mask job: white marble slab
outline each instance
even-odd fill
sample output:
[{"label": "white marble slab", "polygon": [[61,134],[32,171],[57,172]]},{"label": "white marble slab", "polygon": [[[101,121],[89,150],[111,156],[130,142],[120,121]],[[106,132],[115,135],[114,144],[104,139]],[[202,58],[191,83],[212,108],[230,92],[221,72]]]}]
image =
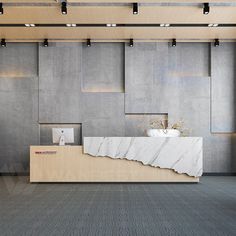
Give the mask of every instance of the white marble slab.
[{"label": "white marble slab", "polygon": [[172,169],[178,173],[184,173],[190,176],[198,177],[202,175],[203,152],[202,151],[202,137],[182,137],[170,138],[148,137],[84,137],[84,152],[96,157],[103,156],[101,157],[107,156],[116,159],[124,159],[139,161],[146,165],[150,165],[156,167]]}]

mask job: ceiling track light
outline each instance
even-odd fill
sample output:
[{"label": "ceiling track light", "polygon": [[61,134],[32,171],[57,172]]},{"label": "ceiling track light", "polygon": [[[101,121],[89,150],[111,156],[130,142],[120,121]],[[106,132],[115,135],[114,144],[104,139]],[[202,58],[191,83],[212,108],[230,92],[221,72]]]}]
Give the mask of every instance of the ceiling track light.
[{"label": "ceiling track light", "polygon": [[44,39],[43,45],[44,47],[48,47],[49,46],[48,39]]},{"label": "ceiling track light", "polygon": [[1,47],[6,47],[6,41],[7,40],[3,39],[1,41]]},{"label": "ceiling track light", "polygon": [[130,47],[133,47],[134,46],[134,42],[133,39],[130,39],[129,44]]},{"label": "ceiling track light", "polygon": [[220,45],[219,39],[215,39],[214,45],[215,47],[219,47]]},{"label": "ceiling track light", "polygon": [[172,42],[172,47],[176,47],[177,43],[176,44],[176,39],[173,39]]},{"label": "ceiling track light", "polygon": [[67,13],[67,2],[63,1],[61,4],[61,13],[64,15],[68,14]]},{"label": "ceiling track light", "polygon": [[3,3],[0,3],[0,15],[3,15],[4,12],[3,7]]},{"label": "ceiling track light", "polygon": [[91,40],[89,39],[87,39],[87,47],[91,47]]},{"label": "ceiling track light", "polygon": [[203,14],[205,15],[209,14],[210,10],[210,8],[209,3],[203,3]]},{"label": "ceiling track light", "polygon": [[133,14],[136,15],[138,14],[138,3],[133,3]]}]

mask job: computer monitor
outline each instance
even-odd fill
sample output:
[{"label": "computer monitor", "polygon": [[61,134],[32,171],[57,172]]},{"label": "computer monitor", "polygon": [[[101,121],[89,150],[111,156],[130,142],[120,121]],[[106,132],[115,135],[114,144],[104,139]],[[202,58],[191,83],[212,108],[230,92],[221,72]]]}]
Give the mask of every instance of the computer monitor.
[{"label": "computer monitor", "polygon": [[72,128],[54,128],[52,129],[53,143],[57,143],[61,146],[65,145],[67,143],[74,143],[74,129]]}]

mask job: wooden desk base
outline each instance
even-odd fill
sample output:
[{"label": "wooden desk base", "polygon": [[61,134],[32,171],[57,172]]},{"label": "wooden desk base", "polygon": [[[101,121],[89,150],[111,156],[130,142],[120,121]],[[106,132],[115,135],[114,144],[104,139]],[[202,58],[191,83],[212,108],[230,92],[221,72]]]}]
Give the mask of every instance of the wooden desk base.
[{"label": "wooden desk base", "polygon": [[178,174],[172,170],[153,167],[144,165],[142,163],[122,159],[116,160],[106,157],[93,157],[83,153],[82,146],[30,146],[30,182],[199,182],[199,178],[191,177],[185,174]]}]

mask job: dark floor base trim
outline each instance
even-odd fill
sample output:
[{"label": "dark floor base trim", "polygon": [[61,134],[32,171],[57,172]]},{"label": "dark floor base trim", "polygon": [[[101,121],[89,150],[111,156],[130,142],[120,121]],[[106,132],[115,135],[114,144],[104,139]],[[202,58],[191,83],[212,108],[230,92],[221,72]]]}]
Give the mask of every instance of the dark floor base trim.
[{"label": "dark floor base trim", "polygon": [[0,176],[29,176],[29,173],[25,172],[21,172],[23,173],[20,172],[18,173],[0,173]]},{"label": "dark floor base trim", "polygon": [[79,182],[30,182],[30,184],[81,184],[79,185],[87,184],[91,185],[102,184],[108,184],[106,185],[113,184],[111,185],[118,184],[136,184],[154,184],[187,184],[191,185],[194,184],[198,184],[201,182],[81,182],[77,181]]},{"label": "dark floor base trim", "polygon": [[226,173],[212,172],[207,172],[202,174],[204,175],[202,176],[236,176],[236,173],[232,172],[233,173]]}]

